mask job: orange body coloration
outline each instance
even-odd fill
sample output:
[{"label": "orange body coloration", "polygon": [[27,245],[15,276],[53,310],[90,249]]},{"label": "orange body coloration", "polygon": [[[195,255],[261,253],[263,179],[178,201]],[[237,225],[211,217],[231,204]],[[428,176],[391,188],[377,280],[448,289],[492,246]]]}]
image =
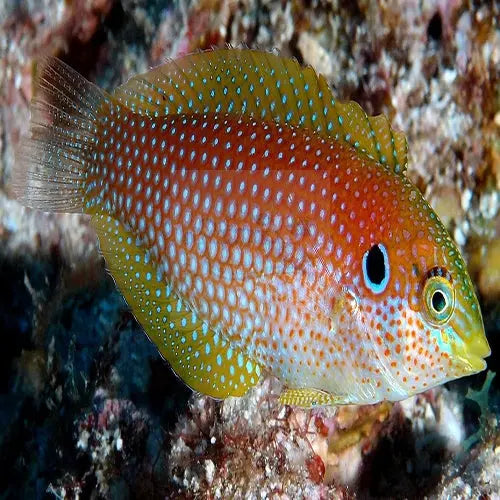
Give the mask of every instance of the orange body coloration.
[{"label": "orange body coloration", "polygon": [[[461,256],[440,221],[414,185],[405,176],[406,148],[403,136],[392,131],[383,117],[367,117],[355,103],[336,103],[322,78],[288,60],[255,51],[226,50],[186,57],[134,79],[108,97],[63,66],[62,78],[77,80],[86,100],[74,95],[55,96],[65,113],[51,118],[49,132],[33,127],[33,143],[27,151],[28,174],[15,177],[18,193],[28,204],[48,209],[80,208],[92,216],[110,271],[145,330],[176,371],[193,388],[216,397],[240,395],[257,382],[263,369],[283,380],[288,388],[281,401],[305,406],[334,403],[371,403],[386,399],[396,401],[450,379],[482,370],[489,352],[474,291]],[[58,150],[60,183],[76,194],[64,207],[56,205],[30,164],[54,168],[54,151],[47,144]],[[55,142],[52,125],[60,135],[69,115],[76,113],[86,140],[76,139],[73,128]],[[42,72],[41,84],[58,82],[49,63]],[[52,153],[45,162],[32,153],[39,149]]]}]

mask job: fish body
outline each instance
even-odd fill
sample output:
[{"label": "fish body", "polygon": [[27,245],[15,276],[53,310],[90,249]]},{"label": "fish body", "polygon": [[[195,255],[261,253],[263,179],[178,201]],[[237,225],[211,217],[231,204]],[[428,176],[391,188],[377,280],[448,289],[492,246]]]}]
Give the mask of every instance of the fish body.
[{"label": "fish body", "polygon": [[[137,77],[108,96],[56,60],[47,60],[40,73],[41,98],[34,101],[32,139],[21,154],[23,169],[14,172],[14,185],[19,198],[35,208],[80,211],[90,214],[111,274],[143,327],[179,376],[194,389],[218,398],[244,394],[265,372],[277,376],[287,387],[281,401],[300,405],[362,403],[402,399],[443,382],[484,369],[489,350],[477,300],[462,257],[431,207],[406,176],[406,143],[403,135],[392,131],[384,117],[367,117],[355,103],[337,103],[321,77],[289,60],[256,51],[231,49],[189,56]],[[69,81],[78,92],[63,84]]]}]

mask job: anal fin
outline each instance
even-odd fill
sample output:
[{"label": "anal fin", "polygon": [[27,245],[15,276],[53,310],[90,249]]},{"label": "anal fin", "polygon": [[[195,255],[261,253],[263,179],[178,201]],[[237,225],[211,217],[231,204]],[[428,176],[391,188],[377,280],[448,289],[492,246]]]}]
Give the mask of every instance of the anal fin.
[{"label": "anal fin", "polygon": [[142,326],[148,336],[179,377],[194,390],[216,398],[225,398],[229,396],[241,396],[260,379],[260,366],[240,351],[234,348],[205,322],[201,320],[185,300],[173,291],[155,263],[141,244],[121,223],[105,214],[96,213],[91,217],[92,224],[99,236],[100,246],[109,270],[135,316]]}]

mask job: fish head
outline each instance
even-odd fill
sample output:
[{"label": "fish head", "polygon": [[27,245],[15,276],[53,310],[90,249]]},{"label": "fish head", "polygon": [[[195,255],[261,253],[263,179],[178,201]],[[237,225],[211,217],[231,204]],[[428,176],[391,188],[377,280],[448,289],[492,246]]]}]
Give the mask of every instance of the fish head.
[{"label": "fish head", "polygon": [[429,212],[436,228],[433,238],[422,241],[414,241],[413,245],[417,256],[416,262],[412,262],[410,274],[413,282],[413,292],[410,298],[411,315],[419,319],[424,328],[419,333],[430,337],[436,356],[436,369],[430,371],[431,377],[439,383],[482,371],[486,368],[485,358],[490,355],[490,348],[485,333],[483,321],[478,299],[464,261],[457,247],[433,212]]},{"label": "fish head", "polygon": [[457,247],[436,214],[417,189],[409,181],[396,185],[403,190],[399,199],[410,199],[411,203],[384,210],[378,228],[366,234],[366,242],[357,257],[361,285],[357,292],[357,310],[356,321],[358,330],[365,331],[374,361],[373,366],[380,379],[374,376],[372,384],[378,387],[376,399],[399,400],[448,381],[484,370],[486,366],[485,358],[491,353],[486,337],[479,303],[464,261]]}]

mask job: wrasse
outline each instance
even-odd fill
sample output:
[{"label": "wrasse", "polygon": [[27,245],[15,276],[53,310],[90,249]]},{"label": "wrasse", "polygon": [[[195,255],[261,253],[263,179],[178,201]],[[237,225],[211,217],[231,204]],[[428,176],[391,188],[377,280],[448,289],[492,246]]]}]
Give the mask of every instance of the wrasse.
[{"label": "wrasse", "polygon": [[132,78],[109,95],[57,59],[45,58],[39,65],[31,111],[31,137],[23,144],[12,180],[13,191],[22,204],[39,210],[88,213],[109,270],[146,333],[173,369],[192,389],[216,398],[244,395],[267,372],[285,383],[281,402],[306,407],[321,404],[360,404],[402,399],[452,379],[483,370],[490,352],[476,295],[462,257],[438,217],[406,175],[407,151],[405,135],[392,130],[385,116],[368,117],[356,102],[337,102],[323,77],[291,60],[260,51],[228,49],[189,55]]}]

